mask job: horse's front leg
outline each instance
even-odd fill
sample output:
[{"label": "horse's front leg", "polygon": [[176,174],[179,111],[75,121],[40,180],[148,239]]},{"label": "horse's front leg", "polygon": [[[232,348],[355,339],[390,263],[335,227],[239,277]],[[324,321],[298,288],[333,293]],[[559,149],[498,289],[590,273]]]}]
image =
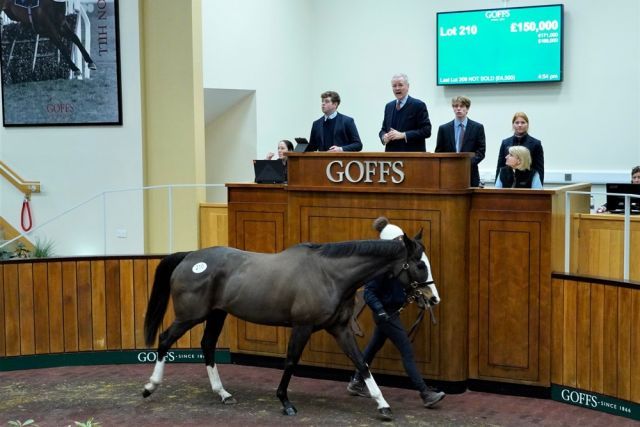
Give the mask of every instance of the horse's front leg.
[{"label": "horse's front leg", "polygon": [[292,328],[283,375],[277,390],[277,396],[280,400],[283,406],[283,413],[286,415],[296,415],[297,411],[288,399],[287,389],[295,367],[298,363],[303,350],[313,331],[313,326],[296,326]]},{"label": "horse's front leg", "polygon": [[343,351],[350,359],[354,364],[358,372],[365,382],[369,391],[371,398],[375,399],[378,409],[380,415],[383,420],[389,420],[393,419],[391,408],[384,398],[381,391],[373,378],[361,352],[358,347],[354,336],[351,330],[345,322],[326,329],[336,340],[338,344]]},{"label": "horse's front leg", "polygon": [[201,347],[204,355],[206,367],[211,386],[213,391],[218,394],[221,400],[225,404],[235,404],[237,402],[230,393],[225,390],[220,379],[215,361],[215,354],[216,344],[224,324],[227,313],[220,310],[216,310],[211,313],[207,319],[205,328],[201,343]]}]

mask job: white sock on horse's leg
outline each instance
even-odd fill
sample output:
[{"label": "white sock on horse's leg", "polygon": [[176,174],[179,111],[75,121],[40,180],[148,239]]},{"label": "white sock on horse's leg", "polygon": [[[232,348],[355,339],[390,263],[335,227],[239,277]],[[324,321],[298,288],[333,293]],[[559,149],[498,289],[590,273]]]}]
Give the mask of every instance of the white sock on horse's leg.
[{"label": "white sock on horse's leg", "polygon": [[156,361],[153,372],[149,380],[149,383],[146,384],[144,388],[150,393],[152,393],[162,383],[163,377],[165,361],[163,357],[161,360]]},{"label": "white sock on horse's leg", "polygon": [[218,394],[223,402],[232,397],[233,396],[224,389],[219,376],[217,368],[217,365],[212,366],[206,366],[208,375],[211,385],[213,391]]},{"label": "white sock on horse's leg", "polygon": [[382,393],[372,376],[364,380],[367,387],[372,398],[376,401],[378,409],[385,408],[389,408],[389,405],[383,397]]}]

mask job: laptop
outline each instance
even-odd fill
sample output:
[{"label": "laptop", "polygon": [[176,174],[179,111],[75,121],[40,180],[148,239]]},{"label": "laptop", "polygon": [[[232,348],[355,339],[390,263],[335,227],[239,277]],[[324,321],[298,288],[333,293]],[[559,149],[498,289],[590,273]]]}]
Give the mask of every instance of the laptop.
[{"label": "laptop", "polygon": [[305,138],[295,138],[296,144],[295,149],[294,147],[294,152],[304,152],[308,149],[309,143],[307,139]]},{"label": "laptop", "polygon": [[255,182],[263,184],[269,183],[270,184],[284,183],[287,181],[286,174],[286,165],[280,160],[254,160]]},{"label": "laptop", "polygon": [[[612,213],[624,214],[625,204],[625,197],[617,194],[629,194],[640,195],[640,184],[622,183],[606,183],[607,201],[607,210]],[[630,214],[640,214],[640,198],[632,198],[630,200]]]}]

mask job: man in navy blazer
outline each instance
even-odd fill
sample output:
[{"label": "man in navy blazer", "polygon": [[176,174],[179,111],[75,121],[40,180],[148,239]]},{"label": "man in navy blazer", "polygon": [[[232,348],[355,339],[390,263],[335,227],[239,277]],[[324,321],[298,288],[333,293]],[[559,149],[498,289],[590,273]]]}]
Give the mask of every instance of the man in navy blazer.
[{"label": "man in navy blazer", "polygon": [[408,96],[409,86],[408,77],[404,74],[397,74],[392,77],[391,86],[396,99],[386,104],[382,126],[379,137],[387,152],[426,152],[426,141],[431,135],[431,124],[425,103],[418,99]]},{"label": "man in navy blazer", "polygon": [[362,151],[362,145],[354,120],[350,117],[344,115],[337,112],[337,109],[340,103],[340,98],[339,94],[333,91],[327,91],[321,94],[321,108],[324,115],[319,119],[313,122],[309,142],[309,146],[306,151],[327,151],[331,152],[352,151]]},{"label": "man in navy blazer", "polygon": [[452,99],[452,106],[455,117],[451,122],[439,126],[437,137],[437,143],[435,152],[471,152],[475,154],[471,161],[470,187],[478,187],[480,183],[478,165],[485,157],[486,145],[486,139],[483,125],[468,118],[467,116],[470,105],[470,99],[463,96],[459,96]]}]

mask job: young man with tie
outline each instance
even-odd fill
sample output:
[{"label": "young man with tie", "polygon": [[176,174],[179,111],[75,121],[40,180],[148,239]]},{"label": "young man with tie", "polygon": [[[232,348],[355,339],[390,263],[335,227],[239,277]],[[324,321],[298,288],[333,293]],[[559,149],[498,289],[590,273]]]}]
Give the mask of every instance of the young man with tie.
[{"label": "young man with tie", "polygon": [[471,152],[475,154],[471,161],[470,187],[478,187],[480,183],[478,165],[485,157],[486,141],[484,129],[483,125],[468,118],[467,116],[470,105],[470,99],[463,96],[459,96],[452,99],[452,106],[454,114],[454,120],[440,126],[438,130],[436,147],[435,152]]},{"label": "young man with tie", "polygon": [[321,108],[324,116],[313,122],[311,133],[309,141],[309,146],[306,151],[327,151],[331,152],[352,151],[362,151],[362,144],[354,121],[351,117],[338,113],[337,109],[340,103],[340,98],[339,94],[333,91],[327,91],[321,94]]}]

